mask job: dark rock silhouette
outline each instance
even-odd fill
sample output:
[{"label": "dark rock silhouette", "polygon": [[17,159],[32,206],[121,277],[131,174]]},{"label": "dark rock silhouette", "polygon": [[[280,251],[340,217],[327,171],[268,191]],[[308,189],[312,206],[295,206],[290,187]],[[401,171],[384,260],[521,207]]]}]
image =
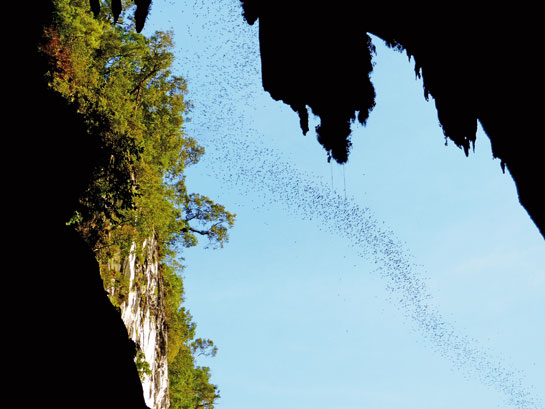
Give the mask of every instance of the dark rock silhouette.
[{"label": "dark rock silhouette", "polygon": [[[145,24],[149,11],[151,4],[151,0],[133,0],[136,6],[135,15],[135,23],[137,32],[141,32]],[[110,5],[114,19],[116,23],[120,15],[122,8],[122,4],[121,0],[112,0]],[[90,8],[94,15],[98,17],[101,7],[101,0],[89,0]]]},{"label": "dark rock silhouette", "polygon": [[391,47],[407,53],[415,62],[417,75],[423,78],[425,97],[433,96],[444,135],[468,154],[474,143],[478,120],[490,139],[494,156],[500,159],[502,168],[507,168],[515,181],[521,202],[545,238],[545,196],[542,192],[544,138],[538,134],[540,122],[537,102],[542,90],[535,48],[542,38],[538,13],[515,6],[489,7],[473,2],[446,3],[433,9],[406,2],[339,2],[319,3],[303,0],[297,2],[256,0],[241,0],[245,18],[250,25],[259,20],[259,33],[263,86],[275,100],[283,101],[299,114],[303,133],[308,132],[307,107],[322,121],[316,129],[319,141],[333,159],[340,163],[347,162],[350,146],[350,125],[357,118],[363,125],[374,105],[374,91],[369,79],[373,49],[368,33],[381,38]]},{"label": "dark rock silhouette", "polygon": [[14,205],[7,214],[8,229],[11,233],[9,257],[14,265],[8,272],[13,278],[13,285],[8,287],[17,297],[16,327],[22,331],[9,329],[17,336],[17,375],[11,376],[21,391],[10,391],[22,406],[44,406],[60,408],[146,408],[141,384],[134,361],[134,350],[121,317],[109,300],[103,287],[94,253],[74,230],[65,225],[82,190],[86,185],[100,152],[96,139],[86,133],[82,118],[59,97],[48,90],[44,74],[47,62],[37,51],[45,27],[52,15],[52,1],[35,2],[30,18],[34,19],[18,44],[20,70],[12,70],[13,96],[4,117],[16,125],[5,153],[11,157],[10,173],[16,181],[11,198]]}]

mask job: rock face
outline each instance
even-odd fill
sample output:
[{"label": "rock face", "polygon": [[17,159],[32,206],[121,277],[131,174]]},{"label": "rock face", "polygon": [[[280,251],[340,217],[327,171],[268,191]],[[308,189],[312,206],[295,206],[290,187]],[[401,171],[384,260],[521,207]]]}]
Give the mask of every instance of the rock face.
[{"label": "rock face", "polygon": [[535,55],[535,39],[542,39],[540,14],[525,6],[495,7],[491,18],[491,8],[477,7],[470,1],[445,2],[444,8],[419,8],[406,1],[370,2],[317,2],[309,0],[241,0],[246,21],[252,25],[259,19],[259,37],[263,88],[276,100],[281,100],[298,113],[303,133],[308,131],[309,110],[321,120],[316,129],[317,138],[332,158],[341,164],[347,162],[351,143],[350,135],[352,123],[357,119],[363,125],[375,104],[375,94],[370,77],[374,48],[368,34],[374,35],[396,50],[405,52],[415,62],[415,74],[422,79],[425,99],[433,98],[444,135],[468,154],[474,145],[479,123],[490,139],[493,156],[500,159],[502,168],[508,170],[516,184],[519,199],[545,239],[545,195],[541,194],[543,189],[545,140],[542,136],[543,121],[540,104],[535,103],[543,93],[542,69],[535,59],[518,57]]},{"label": "rock face", "polygon": [[[159,270],[158,254],[156,242],[153,238],[144,242],[141,256],[137,254],[134,244],[128,257],[123,260],[112,261],[110,267],[119,271],[128,278],[129,286],[129,292],[120,306],[121,314],[130,338],[135,342],[140,358],[136,361],[145,361],[149,366],[150,373],[141,375],[145,402],[152,409],[163,409],[169,407],[169,393],[167,351],[167,329],[164,305],[164,289],[163,280]],[[108,290],[109,296],[114,296],[117,289],[111,286]]]}]

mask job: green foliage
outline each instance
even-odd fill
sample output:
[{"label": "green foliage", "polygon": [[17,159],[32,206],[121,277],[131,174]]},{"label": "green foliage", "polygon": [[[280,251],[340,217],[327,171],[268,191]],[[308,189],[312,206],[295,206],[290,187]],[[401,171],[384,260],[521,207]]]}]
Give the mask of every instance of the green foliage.
[{"label": "green foliage", "polygon": [[184,173],[185,167],[196,163],[205,151],[196,141],[184,133],[184,115],[191,106],[186,99],[187,92],[185,79],[171,73],[173,40],[171,32],[157,32],[149,38],[134,32],[131,24],[111,25],[104,10],[102,19],[94,19],[85,0],[56,0],[57,14],[56,24],[45,31],[46,42],[42,51],[51,58],[50,86],[76,106],[85,119],[90,134],[100,139],[101,156],[97,161],[92,181],[81,198],[79,207],[73,211],[78,213],[77,226],[89,243],[96,249],[118,244],[119,249],[126,251],[126,231],[119,232],[120,227],[132,227],[132,239],[140,244],[154,231],[164,253],[178,246],[183,247],[197,245],[199,235],[207,237],[211,245],[222,246],[228,239],[227,230],[233,226],[235,216],[205,196],[187,192]]},{"label": "green foliage", "polygon": [[218,387],[210,383],[209,367],[201,367],[196,364],[196,358],[201,355],[214,356],[218,349],[211,340],[199,338],[195,339],[196,324],[192,322],[192,318],[188,310],[183,307],[184,296],[183,281],[169,265],[163,265],[162,273],[165,278],[165,307],[167,312],[168,340],[167,354],[170,385],[169,395],[172,409],[196,409],[200,408],[213,409],[215,400],[220,397]]},{"label": "green foliage", "polygon": [[170,400],[172,409],[198,409],[202,408],[209,409],[213,409],[215,400],[220,397],[217,386],[210,383],[210,375],[208,367],[201,367],[197,366],[193,371],[184,371],[183,368],[186,368],[190,363],[190,357],[186,355],[179,355],[176,359],[169,367],[169,373],[173,373],[170,378],[176,380],[170,384]]},{"label": "green foliage", "polygon": [[137,350],[135,358],[135,362],[138,373],[141,379],[143,379],[147,376],[151,375],[152,373],[151,368],[150,370],[150,365],[145,359],[145,355],[143,351],[141,349],[139,344],[136,344],[137,348]]},{"label": "green foliage", "polygon": [[[216,386],[210,383],[209,368],[197,366],[196,357],[200,355],[214,356],[217,350],[211,340],[195,339],[195,325],[189,312],[183,306],[183,281],[176,272],[180,267],[176,260],[176,251],[198,244],[198,236],[207,237],[209,245],[222,247],[228,240],[228,229],[233,226],[235,216],[206,196],[186,191],[184,168],[198,162],[205,150],[184,131],[185,116],[190,108],[185,80],[171,72],[173,39],[171,32],[157,32],[148,38],[135,32],[134,23],[124,8],[117,24],[112,24],[113,18],[108,7],[102,7],[97,19],[90,12],[88,0],[55,0],[56,13],[53,25],[45,30],[41,52],[48,58],[50,69],[46,74],[51,88],[65,98],[66,103],[75,107],[87,126],[88,137],[95,138],[99,147],[92,178],[67,224],[75,227],[96,252],[105,286],[113,288],[112,303],[119,307],[128,295],[128,280],[119,265],[132,249],[142,249],[144,241],[153,235],[160,246],[161,268],[164,281],[164,298],[168,330],[168,353],[171,406],[175,408],[212,408],[219,395]],[[141,376],[150,372],[141,352],[135,359]]]},{"label": "green foliage", "polygon": [[121,261],[120,254],[113,254],[111,258],[105,264],[101,265],[101,275],[104,285],[108,291],[110,300],[115,307],[120,308],[123,303],[128,300],[130,281],[129,272],[125,271],[121,268]]}]

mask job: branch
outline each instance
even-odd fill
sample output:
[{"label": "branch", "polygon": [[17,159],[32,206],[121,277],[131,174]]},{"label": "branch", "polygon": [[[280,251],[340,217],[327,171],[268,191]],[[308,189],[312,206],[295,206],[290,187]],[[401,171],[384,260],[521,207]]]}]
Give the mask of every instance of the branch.
[{"label": "branch", "polygon": [[160,71],[161,67],[157,65],[155,65],[152,70],[143,77],[131,92],[130,95],[134,94],[137,90],[141,90],[142,87],[145,82],[158,72]]},{"label": "branch", "polygon": [[155,65],[153,69],[148,73],[144,76],[130,93],[130,95],[132,95],[137,91],[138,91],[136,99],[135,112],[139,105],[142,91],[142,88],[146,81],[148,80],[161,70],[161,66]]},{"label": "branch", "polygon": [[184,228],[183,231],[190,231],[194,233],[200,234],[201,235],[210,236],[211,233],[210,230],[200,230],[190,227],[186,228]]}]

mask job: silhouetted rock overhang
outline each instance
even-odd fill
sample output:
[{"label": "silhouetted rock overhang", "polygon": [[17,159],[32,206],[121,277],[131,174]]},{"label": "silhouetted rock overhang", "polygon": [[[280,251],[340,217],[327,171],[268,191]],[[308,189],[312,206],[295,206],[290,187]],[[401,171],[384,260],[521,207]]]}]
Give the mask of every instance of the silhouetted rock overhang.
[{"label": "silhouetted rock overhang", "polygon": [[9,289],[20,296],[12,300],[19,332],[10,326],[6,329],[14,336],[18,349],[12,354],[17,360],[17,374],[12,374],[13,383],[20,391],[8,391],[23,406],[49,406],[57,408],[89,407],[146,409],[142,387],[134,361],[135,351],[121,317],[109,300],[103,287],[94,253],[78,234],[66,223],[82,190],[86,186],[98,153],[96,144],[86,132],[82,117],[48,89],[44,75],[48,62],[37,52],[46,25],[51,24],[52,0],[32,3],[32,12],[18,24],[21,29],[29,28],[17,43],[22,59],[17,61],[21,68],[12,69],[10,79],[17,87],[8,106],[10,113],[4,117],[14,126],[7,155],[18,160],[10,162],[10,169],[18,185],[11,197],[14,206],[8,214],[12,225],[9,253],[15,265],[7,271],[14,277],[14,286]]},{"label": "silhouetted rock overhang", "polygon": [[308,131],[308,108],[321,119],[316,131],[318,139],[333,159],[340,163],[347,161],[351,144],[350,128],[355,119],[364,124],[375,103],[375,95],[369,77],[372,67],[373,46],[367,34],[372,34],[382,39],[391,47],[404,52],[415,62],[416,74],[423,79],[425,97],[433,96],[444,135],[468,155],[475,142],[478,120],[491,140],[493,155],[501,160],[501,166],[508,169],[516,184],[520,200],[545,238],[545,198],[542,179],[544,174],[542,165],[544,142],[539,127],[541,121],[538,109],[542,88],[536,46],[542,39],[538,11],[497,5],[487,8],[477,2],[455,2],[425,7],[406,2],[334,2],[241,0],[244,16],[250,25],[259,20],[259,36],[262,66],[263,87],[274,99],[283,101],[299,114],[303,134]]}]

